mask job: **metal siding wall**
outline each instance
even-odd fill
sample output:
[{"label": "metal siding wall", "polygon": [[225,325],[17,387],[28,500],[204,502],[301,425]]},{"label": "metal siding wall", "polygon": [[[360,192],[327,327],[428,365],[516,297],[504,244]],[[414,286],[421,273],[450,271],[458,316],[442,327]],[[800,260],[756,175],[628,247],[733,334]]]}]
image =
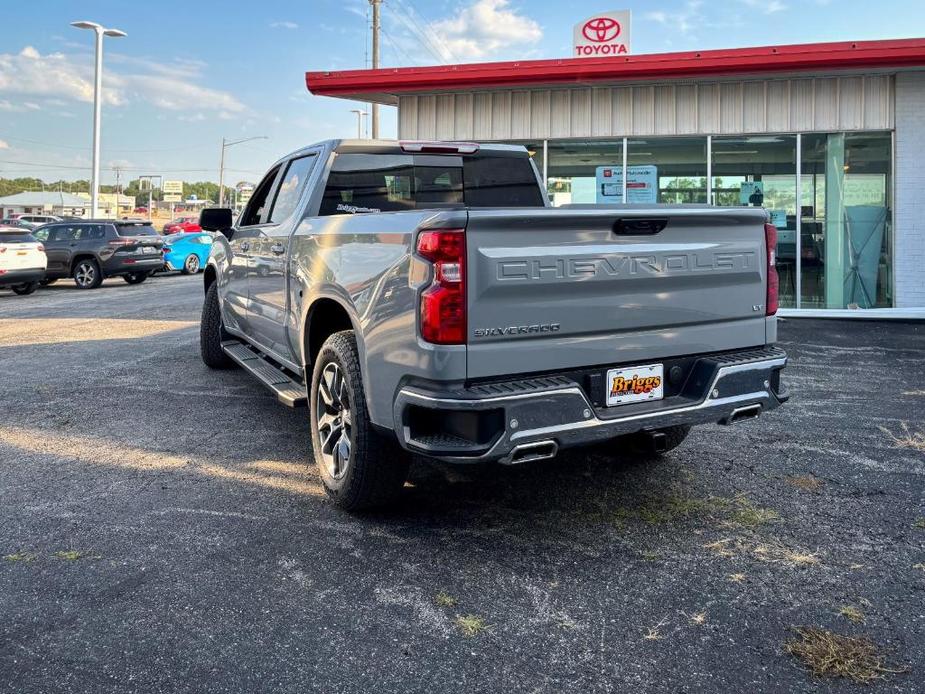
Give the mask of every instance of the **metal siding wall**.
[{"label": "metal siding wall", "polygon": [[452,94],[441,94],[436,97],[436,138],[443,140],[451,140],[456,138],[455,117],[455,96]]},{"label": "metal siding wall", "polygon": [[402,96],[399,101],[399,137],[429,139],[523,140],[549,138],[574,138],[708,134],[732,134],[892,129],[894,121],[894,78],[890,75],[850,76],[601,87],[578,87],[549,90],[489,91],[434,95]]},{"label": "metal siding wall", "polygon": [[531,97],[530,92],[524,91],[518,91],[512,93],[511,110],[511,135],[512,139],[520,140],[529,139],[531,134],[530,127],[530,115]]}]

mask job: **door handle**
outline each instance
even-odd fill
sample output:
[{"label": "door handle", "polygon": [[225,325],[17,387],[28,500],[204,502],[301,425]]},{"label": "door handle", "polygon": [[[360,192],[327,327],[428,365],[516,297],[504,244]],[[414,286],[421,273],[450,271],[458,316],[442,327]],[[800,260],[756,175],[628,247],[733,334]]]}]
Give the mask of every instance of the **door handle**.
[{"label": "door handle", "polygon": [[250,245],[247,241],[241,243],[240,248],[242,252],[246,252],[249,251]]},{"label": "door handle", "polygon": [[271,252],[276,255],[281,255],[285,253],[285,248],[280,242],[271,246]]}]

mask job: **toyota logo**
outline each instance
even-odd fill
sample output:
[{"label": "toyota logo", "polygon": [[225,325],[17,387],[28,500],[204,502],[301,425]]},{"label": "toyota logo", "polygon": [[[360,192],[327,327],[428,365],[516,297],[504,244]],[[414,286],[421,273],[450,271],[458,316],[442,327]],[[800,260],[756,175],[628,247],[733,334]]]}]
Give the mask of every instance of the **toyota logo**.
[{"label": "toyota logo", "polygon": [[599,17],[588,20],[581,29],[583,35],[587,40],[598,43],[603,43],[613,41],[621,32],[621,26],[616,20],[608,17]]}]

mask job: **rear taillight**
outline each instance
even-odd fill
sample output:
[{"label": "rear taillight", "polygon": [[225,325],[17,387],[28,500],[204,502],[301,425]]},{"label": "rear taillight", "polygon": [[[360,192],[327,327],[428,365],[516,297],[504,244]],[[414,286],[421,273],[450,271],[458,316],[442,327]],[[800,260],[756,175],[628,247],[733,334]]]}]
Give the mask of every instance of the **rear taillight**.
[{"label": "rear taillight", "polygon": [[136,242],[130,239],[122,238],[120,239],[113,239],[108,241],[108,245],[113,246],[124,246],[131,245]]},{"label": "rear taillight", "polygon": [[767,252],[767,284],[766,307],[766,315],[770,316],[776,314],[778,309],[779,297],[779,277],[776,268],[776,260],[777,228],[772,224],[765,224],[765,236]]},{"label": "rear taillight", "polygon": [[417,254],[433,264],[433,279],[431,285],[420,295],[420,314],[421,336],[425,341],[436,344],[466,344],[466,332],[465,258],[466,252],[464,229],[430,230],[421,232],[417,239]]},{"label": "rear taillight", "polygon": [[43,244],[39,244],[37,250],[40,252],[44,252],[45,250],[45,248]]}]

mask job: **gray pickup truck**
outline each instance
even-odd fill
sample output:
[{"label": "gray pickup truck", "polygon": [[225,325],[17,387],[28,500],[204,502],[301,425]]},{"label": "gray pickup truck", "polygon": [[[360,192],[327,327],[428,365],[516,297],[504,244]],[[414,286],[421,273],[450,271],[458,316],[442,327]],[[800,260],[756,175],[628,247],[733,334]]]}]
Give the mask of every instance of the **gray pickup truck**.
[{"label": "gray pickup truck", "polygon": [[522,464],[554,456],[561,448],[602,443],[620,451],[664,452],[681,443],[694,423],[732,424],[775,408],[788,398],[779,376],[787,360],[776,341],[777,275],[774,265],[776,235],[763,209],[652,205],[550,207],[539,175],[525,148],[517,146],[356,140],[323,142],[298,151],[273,164],[235,223],[229,210],[205,210],[200,221],[204,229],[220,232],[205,270],[201,339],[202,360],[211,368],[242,367],[290,406],[308,406],[313,455],[326,490],[342,508],[359,509],[391,501],[403,486],[412,453],[454,463],[492,462]]}]

